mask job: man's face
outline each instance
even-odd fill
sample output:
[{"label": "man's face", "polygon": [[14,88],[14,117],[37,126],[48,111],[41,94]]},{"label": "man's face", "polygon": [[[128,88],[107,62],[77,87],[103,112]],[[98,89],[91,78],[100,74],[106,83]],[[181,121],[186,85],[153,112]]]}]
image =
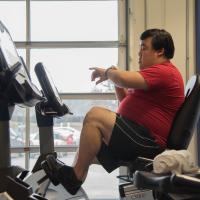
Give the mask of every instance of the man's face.
[{"label": "man's face", "polygon": [[138,52],[139,58],[139,65],[140,69],[144,69],[155,64],[157,64],[159,56],[160,55],[159,52],[154,50],[152,46],[152,37],[148,37],[150,38],[146,38],[146,39],[141,41],[139,53]]}]

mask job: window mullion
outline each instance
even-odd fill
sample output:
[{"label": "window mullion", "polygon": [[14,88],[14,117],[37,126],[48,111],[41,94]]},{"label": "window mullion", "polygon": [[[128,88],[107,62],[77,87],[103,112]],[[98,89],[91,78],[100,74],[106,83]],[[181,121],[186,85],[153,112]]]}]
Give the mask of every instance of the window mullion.
[{"label": "window mullion", "polygon": [[102,94],[96,93],[61,93],[61,98],[64,99],[68,100],[73,99],[81,99],[96,100],[115,100],[116,98],[114,93],[100,93]]},{"label": "window mullion", "polygon": [[[30,0],[26,0],[26,41],[31,41],[31,33],[30,26],[31,28],[30,21]],[[28,146],[29,146],[30,136],[30,109],[28,108],[26,108],[26,118],[25,125],[26,129],[25,134],[25,145]],[[25,46],[26,54],[26,65],[29,72],[30,72],[30,48],[29,46]],[[25,168],[28,169],[29,169],[30,163],[29,155],[30,155],[28,151],[26,151],[25,154]]]},{"label": "window mullion", "polygon": [[123,69],[126,69],[128,65],[127,58],[128,58],[127,43],[127,32],[126,34],[127,29],[126,16],[126,12],[128,4],[128,1],[126,0],[122,1],[119,1],[118,4],[118,17],[119,15],[118,22],[118,28],[119,26],[118,34],[119,42],[120,44],[124,44],[123,46],[119,46],[118,55],[118,66]]},{"label": "window mullion", "polygon": [[36,48],[113,48],[122,47],[126,47],[126,43],[125,42],[113,41],[58,41],[52,41],[46,42],[32,41],[30,42],[15,42],[17,48],[29,47],[33,49]]}]

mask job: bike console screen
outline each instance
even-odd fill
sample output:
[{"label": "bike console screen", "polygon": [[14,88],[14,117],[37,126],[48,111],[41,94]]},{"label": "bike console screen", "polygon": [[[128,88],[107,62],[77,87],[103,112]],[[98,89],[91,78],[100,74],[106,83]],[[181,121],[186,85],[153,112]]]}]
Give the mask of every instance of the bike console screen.
[{"label": "bike console screen", "polygon": [[62,116],[67,113],[70,113],[69,109],[64,103],[63,105],[62,99],[61,99],[57,89],[49,73],[42,63],[38,63],[35,67],[35,72],[36,74],[43,91],[45,96],[47,99],[46,105],[53,109],[48,111],[50,112],[45,114],[49,115],[47,114],[51,115],[51,112],[50,114],[51,111],[53,116],[54,114],[58,116]]}]

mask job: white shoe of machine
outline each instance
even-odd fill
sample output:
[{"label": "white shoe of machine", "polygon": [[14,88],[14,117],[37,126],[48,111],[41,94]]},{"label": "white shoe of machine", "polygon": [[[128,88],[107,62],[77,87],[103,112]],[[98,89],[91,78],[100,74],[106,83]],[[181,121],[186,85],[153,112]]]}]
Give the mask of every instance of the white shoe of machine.
[{"label": "white shoe of machine", "polygon": [[74,199],[79,200],[89,200],[89,199],[86,193],[83,188],[80,188],[76,195],[72,195],[66,191],[66,189],[60,184],[56,186],[54,186],[46,176],[45,172],[43,170],[39,170],[33,174],[31,173],[26,176],[23,180],[25,182],[29,184],[32,188],[34,193],[38,194],[48,199],[49,200],[65,200],[70,199],[70,200]]}]

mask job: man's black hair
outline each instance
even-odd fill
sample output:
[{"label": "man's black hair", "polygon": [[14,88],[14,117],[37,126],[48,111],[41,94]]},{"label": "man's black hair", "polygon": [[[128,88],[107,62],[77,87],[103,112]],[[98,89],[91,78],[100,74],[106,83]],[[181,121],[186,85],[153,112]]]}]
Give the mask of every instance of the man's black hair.
[{"label": "man's black hair", "polygon": [[166,31],[163,29],[150,29],[143,32],[140,37],[141,40],[144,40],[150,37],[152,38],[152,46],[154,50],[161,50],[162,48],[164,49],[164,53],[165,57],[169,59],[173,58],[175,49],[174,47],[174,43],[171,34]]}]

